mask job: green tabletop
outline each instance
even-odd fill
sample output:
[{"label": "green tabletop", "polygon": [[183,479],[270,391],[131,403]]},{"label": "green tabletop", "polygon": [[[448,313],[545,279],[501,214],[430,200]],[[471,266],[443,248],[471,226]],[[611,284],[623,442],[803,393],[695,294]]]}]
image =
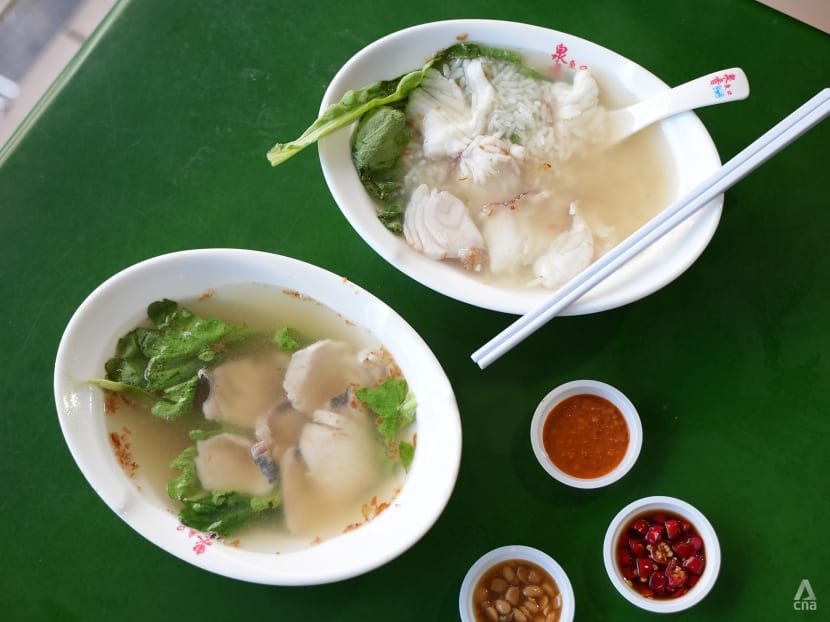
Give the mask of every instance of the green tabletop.
[{"label": "green tabletop", "polygon": [[[612,587],[602,566],[601,545],[606,526],[617,511],[635,498],[659,493],[681,497],[705,512],[719,534],[724,559],[719,581],[705,601],[681,616],[688,620],[819,620],[830,607],[828,440],[830,433],[830,200],[830,122],[819,126],[726,193],[722,224],[701,258],[675,282],[639,302],[595,315],[558,318],[483,372],[469,359],[472,352],[508,324],[512,316],[471,307],[426,289],[381,260],[351,228],[328,193],[314,148],[273,170],[263,156],[272,143],[297,136],[314,117],[324,90],[340,66],[362,47],[385,34],[418,23],[465,16],[529,22],[580,36],[622,53],[673,85],[723,67],[742,66],[749,78],[753,94],[744,102],[699,111],[724,161],[830,82],[830,36],[750,0],[608,0],[593,2],[430,0],[409,3],[368,1],[262,2],[135,0],[120,3],[0,155],[3,303],[0,435],[0,615],[6,620],[255,620],[457,620],[457,592],[468,566],[491,547],[519,543],[544,549],[562,564],[574,585],[578,620],[644,620],[656,617],[630,606]],[[378,570],[337,584],[298,588],[258,586],[213,575],[169,555],[138,535],[105,506],[78,471],[62,439],[52,395],[53,362],[60,336],[74,309],[105,278],[140,260],[170,251],[204,247],[241,247],[293,256],[345,275],[395,308],[430,343],[455,389],[464,432],[462,463],[454,494],[439,521],[414,547]],[[645,436],[641,459],[621,482],[597,491],[575,491],[555,483],[535,462],[527,435],[537,401],[556,384],[584,377],[610,382],[627,393],[640,410]],[[794,610],[796,590],[809,579],[818,605],[813,613]]]}]

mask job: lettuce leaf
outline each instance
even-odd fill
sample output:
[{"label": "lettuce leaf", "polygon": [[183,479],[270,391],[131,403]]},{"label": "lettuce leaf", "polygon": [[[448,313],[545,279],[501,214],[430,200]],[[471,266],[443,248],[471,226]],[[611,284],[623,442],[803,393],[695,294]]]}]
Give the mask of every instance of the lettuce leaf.
[{"label": "lettuce leaf", "polygon": [[370,195],[383,205],[376,210],[383,225],[394,232],[399,233],[403,230],[403,211],[400,206],[403,200],[403,185],[404,171],[400,161],[401,156],[410,140],[410,132],[406,124],[406,116],[403,111],[389,106],[382,106],[369,111],[362,116],[352,137],[352,158],[362,184]]},{"label": "lettuce leaf", "polygon": [[364,405],[377,415],[376,423],[378,431],[386,440],[392,455],[397,455],[404,467],[408,469],[414,456],[414,445],[398,439],[400,431],[415,421],[417,406],[416,398],[408,389],[406,381],[402,378],[390,377],[380,384],[372,388],[364,387],[356,390],[355,395]]},{"label": "lettuce leaf", "polygon": [[382,106],[369,111],[362,116],[352,137],[352,158],[360,174],[384,172],[394,168],[410,139],[410,133],[406,125],[406,114],[402,111],[389,106]]},{"label": "lettuce leaf", "polygon": [[409,443],[405,441],[399,441],[398,446],[399,458],[405,470],[409,469],[414,457],[415,448],[414,444]]},{"label": "lettuce leaf", "polygon": [[407,394],[407,382],[401,378],[389,378],[376,387],[368,388],[364,387],[356,390],[356,396],[362,403],[378,415],[377,426],[381,435],[388,439],[394,439],[398,430],[402,425],[399,409]]},{"label": "lettuce leaf", "polygon": [[379,81],[359,89],[347,91],[338,102],[331,105],[296,140],[285,143],[278,143],[267,152],[266,157],[272,166],[276,166],[313,144],[323,137],[357,119],[373,109],[404,101],[414,89],[418,87],[429,69],[453,59],[473,58],[483,56],[520,64],[523,58],[515,52],[484,46],[470,42],[461,42],[444,49],[426,62],[421,69],[410,72],[391,80]]},{"label": "lettuce leaf", "polygon": [[421,70],[411,72],[392,80],[380,81],[360,89],[347,91],[339,101],[329,106],[319,118],[296,140],[286,143],[278,143],[267,152],[267,158],[272,166],[276,166],[328,134],[358,118],[371,109],[403,100],[409,93],[420,85],[427,70],[431,67],[433,60],[429,60]]},{"label": "lettuce leaf", "polygon": [[285,327],[275,332],[273,340],[280,349],[287,352],[293,352],[301,348],[307,344],[307,340],[292,329]]},{"label": "lettuce leaf", "polygon": [[150,410],[155,415],[165,419],[176,419],[191,411],[197,393],[199,369],[216,365],[237,348],[263,336],[247,327],[231,325],[216,319],[204,319],[171,300],[166,299],[149,304],[146,314],[155,326],[151,328],[138,327],[119,339],[115,355],[105,363],[106,378],[91,381],[105,389],[117,391],[137,391],[155,402]]}]

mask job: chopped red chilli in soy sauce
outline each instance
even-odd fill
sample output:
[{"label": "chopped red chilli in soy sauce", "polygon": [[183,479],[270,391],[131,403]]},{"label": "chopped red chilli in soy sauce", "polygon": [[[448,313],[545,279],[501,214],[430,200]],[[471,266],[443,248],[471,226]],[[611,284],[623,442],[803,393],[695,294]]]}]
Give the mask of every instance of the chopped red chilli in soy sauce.
[{"label": "chopped red chilli in soy sauce", "polygon": [[637,517],[629,521],[619,538],[617,552],[617,561],[625,581],[645,598],[668,599],[680,597],[696,584],[705,568],[705,553],[703,541],[694,526],[683,517],[664,512],[651,512]]}]

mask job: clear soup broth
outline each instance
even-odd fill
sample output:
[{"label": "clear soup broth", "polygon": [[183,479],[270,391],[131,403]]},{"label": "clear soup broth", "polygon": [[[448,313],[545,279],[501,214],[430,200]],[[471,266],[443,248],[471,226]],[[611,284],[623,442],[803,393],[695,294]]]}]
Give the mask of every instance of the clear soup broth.
[{"label": "clear soup broth", "polygon": [[[328,339],[346,343],[356,352],[370,351],[384,357],[394,371],[397,367],[370,331],[349,321],[324,305],[295,293],[257,284],[208,291],[197,300],[179,300],[180,305],[205,318],[214,317],[229,323],[244,325],[271,333],[287,326],[312,340]],[[150,414],[147,408],[119,393],[107,392],[106,428],[114,453],[122,468],[143,495],[177,515],[182,505],[167,495],[167,484],[181,473],[170,466],[171,462],[192,444],[188,432],[205,426],[202,413],[189,414],[178,420],[165,420]],[[293,531],[287,527],[284,514],[280,509],[266,517],[256,520],[225,537],[225,542],[252,551],[278,553],[295,551],[357,528],[378,515],[393,501],[405,480],[405,469],[399,464],[383,463],[377,476],[371,479],[373,483],[334,509],[329,505],[317,511],[305,507],[306,516],[313,516],[313,524]],[[414,423],[402,435],[414,441]]]}]

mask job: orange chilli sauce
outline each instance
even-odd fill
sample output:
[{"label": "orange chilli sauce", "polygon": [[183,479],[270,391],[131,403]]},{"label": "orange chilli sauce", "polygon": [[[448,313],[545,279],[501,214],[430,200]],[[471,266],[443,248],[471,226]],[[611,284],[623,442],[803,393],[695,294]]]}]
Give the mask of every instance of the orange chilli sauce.
[{"label": "orange chilli sauce", "polygon": [[615,468],[622,460],[629,444],[629,431],[624,416],[614,404],[602,397],[589,394],[580,394],[566,398],[553,408],[545,419],[542,432],[543,445],[548,455],[556,466],[568,475],[581,478],[594,478],[603,476]]}]

